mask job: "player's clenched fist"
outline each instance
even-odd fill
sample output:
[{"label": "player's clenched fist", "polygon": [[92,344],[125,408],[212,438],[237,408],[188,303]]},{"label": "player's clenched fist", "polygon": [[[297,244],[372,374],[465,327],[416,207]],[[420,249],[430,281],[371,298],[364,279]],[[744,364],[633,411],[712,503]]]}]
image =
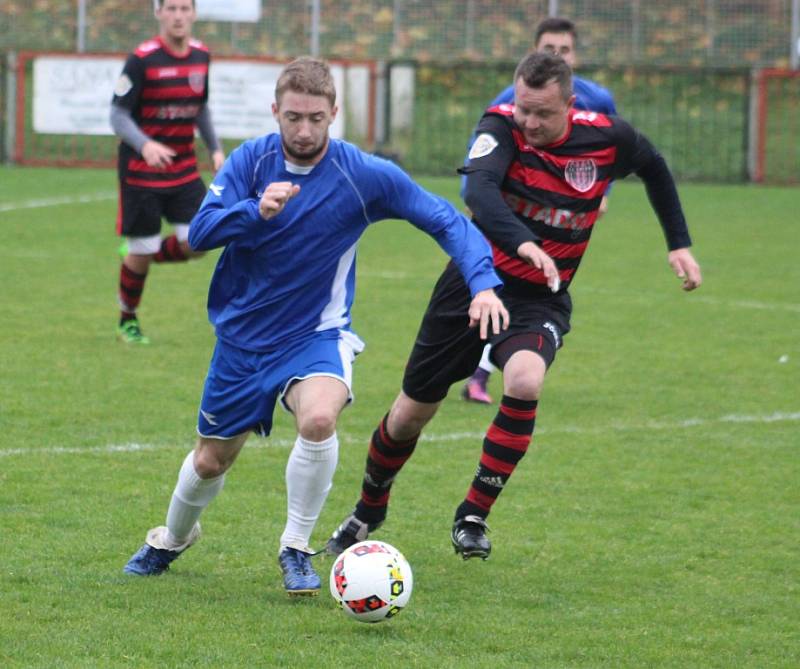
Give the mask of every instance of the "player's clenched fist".
[{"label": "player's clenched fist", "polygon": [[262,218],[267,220],[275,216],[282,211],[289,199],[298,194],[300,190],[300,186],[289,182],[273,182],[268,185],[263,194],[259,202],[259,213]]}]

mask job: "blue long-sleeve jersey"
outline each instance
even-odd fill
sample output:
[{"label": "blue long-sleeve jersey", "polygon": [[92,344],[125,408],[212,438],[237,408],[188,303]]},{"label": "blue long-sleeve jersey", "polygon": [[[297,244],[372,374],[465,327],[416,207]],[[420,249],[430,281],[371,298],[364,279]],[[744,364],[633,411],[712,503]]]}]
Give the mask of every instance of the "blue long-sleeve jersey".
[{"label": "blue long-sleeve jersey", "polygon": [[[215,178],[189,229],[189,243],[195,251],[224,247],[212,277],[208,299],[208,315],[219,339],[245,350],[269,351],[322,330],[349,329],[355,288],[356,243],[369,224],[385,219],[405,219],[432,236],[456,262],[473,293],[503,285],[493,270],[490,247],[480,232],[447,201],[424,190],[395,164],[365,153],[349,143],[332,139],[324,157],[305,175],[285,163],[279,134],[271,134],[244,143],[232,153]],[[259,214],[258,203],[268,183],[289,180],[302,188],[277,216],[265,221]]]}]

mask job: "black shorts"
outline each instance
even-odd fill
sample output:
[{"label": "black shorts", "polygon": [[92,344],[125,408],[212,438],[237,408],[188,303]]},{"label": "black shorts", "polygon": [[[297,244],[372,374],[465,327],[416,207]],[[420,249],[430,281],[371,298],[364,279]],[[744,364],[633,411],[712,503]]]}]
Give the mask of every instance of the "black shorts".
[{"label": "black shorts", "polygon": [[123,236],[138,237],[147,237],[161,233],[161,217],[171,223],[188,224],[198,210],[206,194],[206,189],[202,180],[199,178],[179,187],[161,188],[144,188],[131,186],[122,181],[120,185],[120,198],[117,225],[117,233]]},{"label": "black shorts", "polygon": [[[457,266],[450,262],[435,286],[406,367],[403,382],[403,392],[418,402],[438,402],[446,396],[451,385],[470,376],[479,363],[486,340],[481,340],[478,328],[469,328],[468,309],[472,299],[468,288]],[[500,294],[511,317],[510,329],[490,337],[492,361],[502,368],[514,350],[533,350],[542,356],[548,366],[553,362],[556,350],[562,345],[562,338],[569,331],[572,305],[567,292],[549,297],[524,297]]]}]

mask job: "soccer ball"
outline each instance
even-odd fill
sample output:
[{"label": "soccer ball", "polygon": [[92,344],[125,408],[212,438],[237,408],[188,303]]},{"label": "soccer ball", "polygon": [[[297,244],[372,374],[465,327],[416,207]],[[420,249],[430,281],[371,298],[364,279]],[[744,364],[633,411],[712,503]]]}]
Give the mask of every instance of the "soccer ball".
[{"label": "soccer ball", "polygon": [[413,586],[412,572],[409,564],[399,550],[384,542],[368,540],[353,545],[341,553],[336,559],[331,569],[329,582],[331,594],[345,614],[361,622],[380,622],[396,615],[409,601]]}]

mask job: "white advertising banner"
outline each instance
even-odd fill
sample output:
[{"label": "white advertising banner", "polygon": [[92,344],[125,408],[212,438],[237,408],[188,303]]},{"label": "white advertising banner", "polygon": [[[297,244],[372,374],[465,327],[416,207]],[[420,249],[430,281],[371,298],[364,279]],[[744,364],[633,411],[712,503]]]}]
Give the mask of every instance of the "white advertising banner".
[{"label": "white advertising banner", "polygon": [[113,134],[109,124],[109,106],[115,85],[124,64],[124,59],[101,58],[93,59],[59,56],[36,57],[33,64],[33,128],[36,133],[103,135]]},{"label": "white advertising banner", "polygon": [[196,0],[197,20],[211,20],[237,22],[258,22],[261,17],[261,0]]},{"label": "white advertising banner", "polygon": [[[124,58],[83,58],[64,56],[43,56],[35,59],[33,65],[33,128],[36,133],[60,134],[110,135],[109,109],[114,87],[124,64]],[[276,81],[283,65],[253,61],[213,61],[209,73],[210,98],[209,104],[215,129],[219,137],[229,139],[245,139],[278,130],[271,109]],[[345,134],[344,121],[347,115],[344,95],[338,101],[339,113],[330,131],[332,137],[340,138]],[[345,91],[344,68],[339,65],[331,65],[337,91]]]}]

